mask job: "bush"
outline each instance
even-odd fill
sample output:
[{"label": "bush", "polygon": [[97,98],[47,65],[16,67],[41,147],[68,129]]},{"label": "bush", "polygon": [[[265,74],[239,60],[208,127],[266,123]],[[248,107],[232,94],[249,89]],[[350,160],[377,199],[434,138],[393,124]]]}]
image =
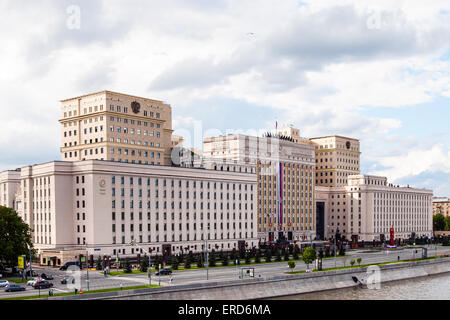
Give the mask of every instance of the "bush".
[{"label": "bush", "polygon": [[102,259],[100,256],[97,258],[96,265],[96,270],[102,270],[103,266]]},{"label": "bush", "polygon": [[261,262],[260,257],[260,251],[258,250],[255,255],[255,263],[259,263]]},{"label": "bush", "polygon": [[266,250],[265,261],[267,262],[271,262],[272,255],[271,254],[270,249],[268,250]]},{"label": "bush", "polygon": [[197,262],[197,267],[200,268],[204,267],[203,261],[201,255],[199,255]]},{"label": "bush", "polygon": [[250,253],[247,253],[245,257],[245,263],[247,264],[251,264],[251,260]]},{"label": "bush", "polygon": [[215,267],[216,265],[216,259],[214,249],[209,255],[209,266],[211,267]]},{"label": "bush", "polygon": [[294,261],[290,261],[289,260],[288,265],[291,270],[291,272],[294,270],[295,266],[296,266]]},{"label": "bush", "polygon": [[289,251],[286,250],[285,253],[284,257],[284,261],[289,261],[289,257],[290,259],[289,255]]},{"label": "bush", "polygon": [[276,255],[276,260],[277,262],[281,262],[282,261],[281,254],[279,250],[277,250]]},{"label": "bush", "polygon": [[228,254],[224,254],[223,256],[222,263],[223,266],[228,266],[229,262],[229,259]]},{"label": "bush", "polygon": [[359,265],[361,264],[362,258],[360,257],[358,257],[357,260],[356,260]]},{"label": "bush", "polygon": [[189,255],[187,255],[185,260],[184,267],[186,269],[190,269],[191,267],[191,256]]},{"label": "bush", "polygon": [[148,266],[149,262],[147,257],[143,257],[141,260],[140,269],[141,272],[147,272],[148,268]]},{"label": "bush", "polygon": [[175,258],[172,262],[172,269],[174,270],[178,270],[178,266],[179,266],[177,258],[176,260]]},{"label": "bush", "polygon": [[350,263],[353,268],[354,263],[355,265],[355,261],[353,258],[350,262]]}]

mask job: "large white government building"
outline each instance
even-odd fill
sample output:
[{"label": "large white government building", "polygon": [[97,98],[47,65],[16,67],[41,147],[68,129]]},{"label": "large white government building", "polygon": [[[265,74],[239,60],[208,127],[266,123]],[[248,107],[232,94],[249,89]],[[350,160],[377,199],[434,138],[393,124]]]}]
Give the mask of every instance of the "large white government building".
[{"label": "large white government building", "polygon": [[[157,254],[171,253],[176,254],[188,251],[198,252],[203,250],[207,239],[208,249],[225,250],[238,249],[246,245],[252,247],[258,244],[255,214],[256,200],[256,178],[255,174],[159,166],[150,166],[94,160],[71,162],[51,162],[22,168],[14,173],[14,177],[0,183],[15,190],[15,206],[24,220],[33,230],[32,236],[35,247],[46,256],[57,257],[56,265],[60,264],[65,251],[84,253],[86,246],[94,253],[103,255],[130,254],[142,253],[140,248],[151,249]],[[138,246],[129,245],[135,239]]]},{"label": "large white government building", "polygon": [[44,264],[49,257],[53,265],[59,265],[89,250],[89,254],[104,255],[133,255],[151,250],[157,254],[175,254],[188,251],[199,252],[205,249],[228,250],[257,246],[259,242],[282,241],[309,241],[314,238],[331,239],[337,232],[347,238],[368,241],[388,239],[390,227],[394,227],[396,238],[408,238],[412,235],[432,237],[432,191],[391,185],[386,178],[360,174],[360,143],[358,139],[334,135],[307,139],[300,137],[300,130],[289,125],[260,137],[237,134],[205,138],[202,150],[182,148],[183,137],[173,136],[171,106],[160,101],[107,91],[103,91],[61,101],[62,161],[54,161],[0,172],[0,205],[14,208],[31,228],[33,243]]}]

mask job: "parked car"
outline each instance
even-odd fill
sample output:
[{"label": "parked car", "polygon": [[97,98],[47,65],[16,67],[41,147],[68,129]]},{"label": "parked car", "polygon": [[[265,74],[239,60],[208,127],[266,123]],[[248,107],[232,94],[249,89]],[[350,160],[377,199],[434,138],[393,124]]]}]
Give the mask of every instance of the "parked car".
[{"label": "parked car", "polygon": [[43,273],[42,272],[41,277],[42,279],[47,280],[52,280],[54,279],[52,275]]},{"label": "parked car", "polygon": [[9,285],[9,281],[5,280],[0,280],[0,287],[5,287]]},{"label": "parked car", "polygon": [[82,267],[79,262],[75,261],[71,262],[66,262],[62,267],[61,265],[60,270],[65,271],[70,266],[78,266],[81,270],[82,268]]},{"label": "parked car", "polygon": [[64,276],[62,280],[61,279],[61,284],[65,284],[70,283],[74,284],[75,282],[75,278],[72,276],[66,276],[68,275]]},{"label": "parked car", "polygon": [[12,283],[14,284],[9,284],[6,286],[6,290],[4,291],[8,292],[23,291],[27,290],[26,289],[26,288],[19,285]]},{"label": "parked car", "polygon": [[39,281],[39,278],[32,278],[34,279],[30,279],[27,283],[27,286],[34,286],[37,281]]},{"label": "parked car", "polygon": [[155,273],[157,276],[160,275],[170,275],[172,274],[172,270],[168,268],[164,268],[162,269],[161,269]]},{"label": "parked car", "polygon": [[37,281],[33,287],[35,288],[33,289],[44,289],[48,288],[53,287],[53,283],[50,282],[46,280],[39,280],[41,281]]}]

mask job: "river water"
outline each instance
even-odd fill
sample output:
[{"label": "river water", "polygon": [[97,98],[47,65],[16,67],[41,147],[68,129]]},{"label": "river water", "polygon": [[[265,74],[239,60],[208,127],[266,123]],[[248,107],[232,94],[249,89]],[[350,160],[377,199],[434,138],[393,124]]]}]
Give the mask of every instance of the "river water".
[{"label": "river water", "polygon": [[450,300],[450,273],[445,274],[418,278],[407,280],[396,281],[387,283],[382,283],[380,289],[371,289],[355,287],[343,289],[332,290],[320,292],[295,295],[276,298],[274,300]]}]

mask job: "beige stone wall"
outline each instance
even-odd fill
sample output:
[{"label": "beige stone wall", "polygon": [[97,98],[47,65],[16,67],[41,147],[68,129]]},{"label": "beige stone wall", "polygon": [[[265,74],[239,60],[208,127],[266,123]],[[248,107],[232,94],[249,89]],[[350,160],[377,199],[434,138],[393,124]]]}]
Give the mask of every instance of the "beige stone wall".
[{"label": "beige stone wall", "polygon": [[311,141],[316,144],[316,184],[321,186],[334,187],[338,187],[347,185],[349,175],[360,174],[360,144],[359,140],[351,138],[338,136],[328,136],[326,137],[312,138]]},{"label": "beige stone wall", "polygon": [[[72,161],[94,159],[146,164],[165,165],[171,165],[170,155],[172,128],[172,119],[171,106],[160,101],[107,91],[91,94],[62,101],[62,120],[61,118],[62,144],[61,151],[63,160]],[[132,102],[139,102],[140,110],[133,111],[131,106]]]}]

